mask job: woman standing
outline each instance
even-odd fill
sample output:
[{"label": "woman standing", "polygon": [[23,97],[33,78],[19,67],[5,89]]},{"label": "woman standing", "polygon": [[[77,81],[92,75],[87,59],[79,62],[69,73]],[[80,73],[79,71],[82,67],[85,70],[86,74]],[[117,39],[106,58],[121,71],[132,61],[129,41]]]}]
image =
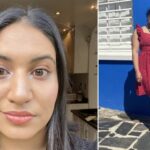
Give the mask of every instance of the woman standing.
[{"label": "woman standing", "polygon": [[[132,53],[133,61],[136,77],[137,82],[136,89],[136,93],[138,96],[145,95],[150,96],[150,9],[149,9],[146,14],[147,20],[147,25],[142,27],[140,25],[136,25],[136,28],[133,34],[132,39]],[[140,52],[139,50],[140,48]]]}]

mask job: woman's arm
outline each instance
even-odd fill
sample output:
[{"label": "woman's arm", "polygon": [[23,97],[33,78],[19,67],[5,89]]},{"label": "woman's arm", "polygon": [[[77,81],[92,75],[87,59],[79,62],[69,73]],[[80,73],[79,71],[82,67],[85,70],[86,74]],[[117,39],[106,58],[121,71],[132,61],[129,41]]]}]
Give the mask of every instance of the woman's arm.
[{"label": "woman's arm", "polygon": [[141,82],[142,78],[141,71],[140,73],[139,66],[139,57],[138,59],[139,55],[138,53],[139,47],[139,42],[137,32],[137,30],[135,30],[132,37],[132,58],[135,71],[136,75],[136,78],[138,82]]}]

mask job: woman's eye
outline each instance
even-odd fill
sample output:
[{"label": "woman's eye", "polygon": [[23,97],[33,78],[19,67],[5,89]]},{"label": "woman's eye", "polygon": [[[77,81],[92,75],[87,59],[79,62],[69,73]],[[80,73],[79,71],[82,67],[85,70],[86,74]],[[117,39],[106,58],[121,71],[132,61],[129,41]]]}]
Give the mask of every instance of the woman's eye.
[{"label": "woman's eye", "polygon": [[34,76],[39,77],[46,77],[49,73],[49,71],[45,69],[37,69],[33,72]]},{"label": "woman's eye", "polygon": [[9,73],[6,69],[2,68],[0,68],[0,77],[8,75]]}]

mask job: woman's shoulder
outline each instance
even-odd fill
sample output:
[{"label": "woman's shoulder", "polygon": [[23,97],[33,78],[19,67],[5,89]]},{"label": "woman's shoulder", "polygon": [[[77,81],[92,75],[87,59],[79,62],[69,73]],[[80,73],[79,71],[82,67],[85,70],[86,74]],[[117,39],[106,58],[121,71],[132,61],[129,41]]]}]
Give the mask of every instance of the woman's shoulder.
[{"label": "woman's shoulder", "polygon": [[70,133],[70,141],[74,148],[74,150],[97,150],[97,144],[96,139],[93,143],[93,141],[89,141],[85,139],[83,139],[79,137],[74,133]]},{"label": "woman's shoulder", "polygon": [[136,24],[135,32],[133,32],[138,34],[138,36],[142,36],[141,35],[143,31],[144,26],[140,26],[139,24]]},{"label": "woman's shoulder", "polygon": [[147,26],[142,26],[140,27],[144,30],[147,30]]},{"label": "woman's shoulder", "polygon": [[[148,29],[146,25],[142,26],[141,26],[137,24],[136,27],[137,32],[140,34],[142,32],[147,33]],[[148,31],[148,33],[149,33],[149,32]]]},{"label": "woman's shoulder", "polygon": [[138,24],[136,24],[136,29],[142,30],[147,29],[147,26],[145,25],[142,26]]},{"label": "woman's shoulder", "polygon": [[136,28],[134,29],[141,30],[143,29],[141,28],[145,27],[138,24],[136,24]]}]

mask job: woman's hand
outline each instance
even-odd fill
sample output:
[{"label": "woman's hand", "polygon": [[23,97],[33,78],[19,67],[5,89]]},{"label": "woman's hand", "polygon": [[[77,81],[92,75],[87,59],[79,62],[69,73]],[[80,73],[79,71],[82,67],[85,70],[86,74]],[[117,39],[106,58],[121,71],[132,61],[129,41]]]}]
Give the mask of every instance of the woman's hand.
[{"label": "woman's hand", "polygon": [[137,82],[140,82],[138,83],[142,82],[142,77],[141,72],[136,72],[136,78]]}]

